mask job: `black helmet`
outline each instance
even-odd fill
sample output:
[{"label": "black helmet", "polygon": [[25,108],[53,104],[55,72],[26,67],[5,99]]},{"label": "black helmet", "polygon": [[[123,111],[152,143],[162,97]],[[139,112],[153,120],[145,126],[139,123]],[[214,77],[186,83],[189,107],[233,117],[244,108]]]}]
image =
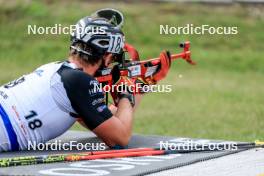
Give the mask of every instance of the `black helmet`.
[{"label": "black helmet", "polygon": [[105,18],[106,19],[113,25],[115,25],[116,28],[120,28],[121,30],[121,26],[122,28],[124,22],[124,18],[123,14],[119,11],[115,9],[107,8],[103,8],[105,9],[100,9],[93,13],[92,16],[93,17]]},{"label": "black helmet", "polygon": [[[107,20],[109,19],[98,17],[89,17],[89,16],[83,18],[79,20],[75,26],[75,30],[71,34],[71,49],[72,49],[82,54],[87,55],[88,55],[88,59],[98,58],[99,57],[101,58],[104,54],[108,52],[108,53],[119,54],[123,52],[124,40],[124,35],[120,28],[112,24]],[[89,49],[90,50],[85,50],[81,48],[76,47],[75,43],[81,43],[86,45]]]}]

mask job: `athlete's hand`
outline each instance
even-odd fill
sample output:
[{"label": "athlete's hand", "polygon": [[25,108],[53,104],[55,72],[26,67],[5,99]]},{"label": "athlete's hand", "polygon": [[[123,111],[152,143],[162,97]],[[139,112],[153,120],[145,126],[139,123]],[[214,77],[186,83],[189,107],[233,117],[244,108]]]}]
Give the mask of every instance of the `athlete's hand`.
[{"label": "athlete's hand", "polygon": [[164,51],[160,53],[160,65],[158,69],[154,74],[147,78],[145,78],[144,82],[145,82],[150,85],[155,84],[159,81],[165,78],[166,77],[171,65],[171,60],[170,53],[168,51]]},{"label": "athlete's hand", "polygon": [[134,91],[135,85],[134,81],[130,78],[126,76],[120,76],[118,80],[113,84],[113,87],[112,94],[111,94],[116,105],[118,104],[119,100],[125,96],[125,97],[129,96],[131,100],[130,101],[132,105],[134,100],[134,95],[135,89]]}]

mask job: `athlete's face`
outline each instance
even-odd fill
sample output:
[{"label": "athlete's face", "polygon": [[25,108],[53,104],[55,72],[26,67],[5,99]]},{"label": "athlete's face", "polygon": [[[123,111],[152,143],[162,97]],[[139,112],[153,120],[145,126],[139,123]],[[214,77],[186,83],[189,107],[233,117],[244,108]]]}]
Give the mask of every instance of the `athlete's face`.
[{"label": "athlete's face", "polygon": [[112,63],[113,59],[113,55],[110,53],[109,53],[105,55],[103,59],[103,63],[102,63],[104,67],[107,67]]},{"label": "athlete's face", "polygon": [[97,70],[103,70],[105,68],[109,67],[112,62],[113,58],[112,54],[110,53],[108,53],[104,55],[103,58],[104,59],[99,60],[97,64],[94,66],[93,65],[93,70],[94,70],[93,74],[90,75],[94,75]]}]

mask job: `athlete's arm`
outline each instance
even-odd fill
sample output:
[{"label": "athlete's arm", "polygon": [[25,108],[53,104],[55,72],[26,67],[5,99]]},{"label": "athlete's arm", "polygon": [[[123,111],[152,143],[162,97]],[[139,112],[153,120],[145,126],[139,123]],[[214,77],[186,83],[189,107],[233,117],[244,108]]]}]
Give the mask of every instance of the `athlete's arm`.
[{"label": "athlete's arm", "polygon": [[[124,146],[128,143],[132,133],[132,123],[133,125],[132,117],[126,116],[126,114],[131,114],[131,112],[129,104],[122,99],[119,103],[117,107],[113,104],[109,105],[109,109],[114,115],[113,117],[103,123],[93,130],[93,132],[110,146],[120,145]],[[133,107],[133,111],[134,113],[143,95],[142,94],[138,94],[136,95],[135,96],[135,106]],[[77,120],[83,127],[88,128],[85,124],[82,119]],[[122,130],[125,132],[114,130],[113,129],[121,129],[119,128],[123,126],[126,128],[120,130]],[[111,136],[119,136],[119,138],[115,139],[111,139],[110,135]],[[117,134],[110,134],[105,133],[105,131],[109,131],[115,133]],[[119,135],[124,133],[124,136]],[[119,121],[121,121],[121,125]],[[114,126],[118,125],[118,127]]]},{"label": "athlete's arm", "polygon": [[[108,107],[111,112],[111,113],[115,115],[117,111],[117,107],[113,104],[110,104]],[[85,123],[84,124],[83,118],[79,117],[78,116],[77,122],[85,128],[89,129]]]},{"label": "athlete's arm", "polygon": [[119,145],[123,146],[127,145],[131,135],[132,121],[133,111],[132,107],[129,102],[126,98],[122,98],[119,102],[116,115],[114,116],[106,105],[103,100],[104,96],[102,92],[94,89],[95,84],[99,83],[90,76],[83,72],[78,70],[68,69],[67,68],[59,71],[59,73],[68,97],[75,112],[78,117],[82,117],[83,121],[87,127],[91,130],[109,146]]},{"label": "athlete's arm", "polygon": [[[140,102],[142,97],[143,97],[143,94],[136,94],[135,97],[135,104],[133,108],[132,107],[128,99],[124,99],[124,98],[120,100],[117,107],[116,108],[113,104],[111,107],[111,112],[115,111],[117,112],[112,114],[114,114],[114,116],[100,125],[95,129],[94,128],[94,133],[106,142],[109,146],[113,146],[117,145],[126,146],[131,138],[132,132],[133,119],[133,115]],[[112,139],[108,137],[111,136],[119,136],[118,138]],[[110,135],[106,135],[104,131],[109,131]]]},{"label": "athlete's arm", "polygon": [[[93,130],[94,133],[100,138],[109,146],[113,146],[117,145],[126,146],[128,143],[132,133],[132,120],[131,106],[129,100],[128,103],[124,100],[126,99],[121,99],[117,107],[113,105],[109,106],[110,111],[114,114],[113,117],[112,117],[104,122]],[[78,121],[82,126],[88,129],[89,129],[82,119],[83,118],[79,118]],[[127,114],[130,114],[131,116],[127,116]],[[123,136],[121,135],[119,134],[123,134]],[[108,133],[105,132],[108,131]],[[112,133],[114,134],[109,134]]]},{"label": "athlete's arm", "polygon": [[117,145],[126,146],[129,142],[132,132],[133,113],[133,109],[128,99],[124,98],[123,98],[119,101],[116,114],[109,119],[104,122],[92,131],[96,134],[96,135],[102,139],[108,146],[113,146]]},{"label": "athlete's arm", "polygon": [[110,104],[108,107],[109,109],[112,113],[113,114],[115,115],[117,111],[117,107],[113,104]]}]

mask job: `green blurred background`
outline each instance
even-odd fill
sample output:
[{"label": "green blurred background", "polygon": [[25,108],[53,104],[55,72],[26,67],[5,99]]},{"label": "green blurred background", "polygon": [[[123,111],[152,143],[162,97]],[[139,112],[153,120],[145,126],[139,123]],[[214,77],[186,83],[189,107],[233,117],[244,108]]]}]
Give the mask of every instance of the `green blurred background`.
[{"label": "green blurred background", "polygon": [[[168,49],[173,53],[181,51],[177,48],[179,41],[191,40],[191,49],[193,58],[199,65],[191,66],[181,60],[175,61],[167,78],[160,84],[173,84],[173,93],[154,93],[145,96],[135,116],[134,127],[135,133],[166,135],[187,137],[221,139],[242,140],[246,141],[264,138],[264,30],[264,6],[249,6],[236,4],[232,5],[216,5],[173,3],[138,3],[73,1],[17,1],[0,1],[0,84],[3,84],[33,70],[39,66],[46,63],[67,58],[69,46],[69,35],[27,35],[27,25],[52,26],[57,23],[67,26],[75,23],[81,18],[100,8],[111,7],[121,10],[125,16],[125,23],[124,30],[127,42],[133,44],[139,51],[142,59],[156,57],[164,49]],[[159,35],[159,25],[183,26],[188,23],[192,23],[197,26],[207,24],[214,26],[237,26],[239,33],[235,35]],[[74,125],[74,129],[83,129],[78,125]]]}]

